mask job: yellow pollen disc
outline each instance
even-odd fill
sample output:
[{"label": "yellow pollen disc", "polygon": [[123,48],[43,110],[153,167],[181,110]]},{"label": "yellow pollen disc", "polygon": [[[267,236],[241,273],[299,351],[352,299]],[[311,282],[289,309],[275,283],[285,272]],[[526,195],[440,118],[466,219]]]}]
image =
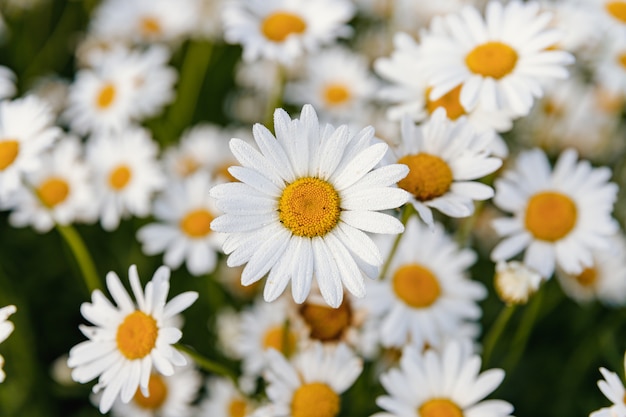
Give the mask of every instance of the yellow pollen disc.
[{"label": "yellow pollen disc", "polygon": [[516,65],[518,58],[516,51],[509,46],[500,42],[494,41],[482,44],[476,47],[466,56],[465,61],[467,66],[473,73],[492,78],[499,79],[507,75],[513,71]]},{"label": "yellow pollen disc", "polygon": [[350,90],[341,84],[336,83],[332,83],[325,86],[323,93],[324,100],[327,104],[331,106],[340,105],[344,103],[350,99]]},{"label": "yellow pollen disc", "polygon": [[263,348],[266,350],[270,348],[273,348],[282,353],[287,357],[294,353],[296,348],[296,336],[291,331],[287,330],[283,325],[271,327],[265,334],[263,340]]},{"label": "yellow pollen disc", "polygon": [[96,102],[97,107],[101,109],[106,109],[111,106],[115,99],[116,95],[116,89],[114,85],[110,83],[106,83],[100,90],[97,97]]},{"label": "yellow pollen disc", "polygon": [[409,168],[409,173],[405,178],[398,182],[398,186],[411,193],[420,201],[427,201],[443,195],[448,191],[453,181],[453,175],[451,169],[444,160],[437,156],[424,153],[405,156],[399,159],[398,163],[407,165]]},{"label": "yellow pollen disc", "polygon": [[263,21],[261,25],[261,31],[266,38],[275,42],[283,42],[289,35],[303,33],[306,29],[306,23],[302,18],[295,14],[288,12],[281,12],[279,11],[267,16]]},{"label": "yellow pollen disc", "polygon": [[158,328],[154,318],[138,310],[137,310],[127,316],[117,329],[116,340],[119,351],[128,359],[132,360],[142,358],[148,355],[155,346],[158,333]]},{"label": "yellow pollen disc", "polygon": [[622,23],[626,23],[626,1],[614,1],[606,3],[605,7],[608,13],[616,19]]},{"label": "yellow pollen disc", "polygon": [[300,313],[310,328],[310,334],[311,338],[326,342],[340,339],[346,329],[350,326],[352,313],[350,305],[345,298],[341,305],[336,309],[328,306],[309,303],[304,303],[300,309]]},{"label": "yellow pollen disc", "polygon": [[133,398],[134,402],[140,407],[149,410],[158,410],[163,405],[167,398],[168,389],[163,377],[157,374],[151,374],[148,385],[149,395],[146,397],[142,394],[140,389],[138,389]]},{"label": "yellow pollen disc", "polygon": [[160,23],[158,19],[150,16],[144,16],[140,21],[140,29],[141,33],[147,36],[156,35],[160,34],[162,32],[162,28]]},{"label": "yellow pollen disc", "polygon": [[596,282],[598,278],[597,271],[594,267],[590,268],[585,268],[579,275],[575,276],[576,281],[583,287],[592,287]]},{"label": "yellow pollen disc", "polygon": [[177,164],[178,171],[181,176],[185,177],[189,176],[197,171],[200,167],[199,162],[194,158],[190,156],[187,156],[180,159]]},{"label": "yellow pollen disc", "polygon": [[0,142],[0,171],[4,170],[14,162],[18,155],[20,146],[18,141],[14,140],[4,140]]},{"label": "yellow pollen disc", "polygon": [[442,107],[446,110],[447,117],[453,121],[467,113],[460,102],[460,92],[462,87],[462,83],[435,101],[429,99],[432,88],[428,88],[426,91],[426,107],[429,114],[432,114],[437,108]]},{"label": "yellow pollen disc", "polygon": [[44,205],[51,208],[65,201],[69,193],[70,189],[68,183],[61,178],[51,177],[46,180],[37,188],[36,192],[39,198]]},{"label": "yellow pollen disc", "polygon": [[534,195],[529,199],[525,216],[525,227],[536,239],[554,242],[564,237],[574,228],[577,218],[577,209],[575,204],[569,197],[557,192],[542,192]]},{"label": "yellow pollen disc", "polygon": [[463,411],[453,402],[447,399],[437,398],[429,400],[422,404],[419,408],[419,413],[420,417],[463,417]]},{"label": "yellow pollen disc", "polygon": [[120,165],[111,171],[109,178],[109,185],[115,190],[119,191],[126,187],[131,178],[132,174],[128,166],[124,165]]},{"label": "yellow pollen disc", "polygon": [[279,200],[278,210],[281,223],[295,235],[305,237],[324,236],[338,224],[340,216],[340,199],[338,193],[331,184],[318,178],[305,177],[297,180],[287,186],[284,190]]},{"label": "yellow pollen disc", "polygon": [[291,417],[333,417],[337,416],[340,410],[340,397],[329,386],[323,383],[316,382],[314,383],[304,384],[297,389],[293,395],[291,407]]},{"label": "yellow pollen disc", "polygon": [[230,403],[228,409],[228,417],[245,417],[246,411],[246,404],[243,400],[239,399],[233,399]]},{"label": "yellow pollen disc", "polygon": [[425,308],[431,306],[440,297],[441,289],[437,278],[429,269],[417,264],[402,265],[395,273],[392,282],[393,289],[397,297],[413,308]]},{"label": "yellow pollen disc", "polygon": [[205,209],[199,209],[190,212],[184,216],[180,223],[180,227],[184,233],[193,238],[199,238],[208,235],[211,231],[210,224],[214,217]]}]

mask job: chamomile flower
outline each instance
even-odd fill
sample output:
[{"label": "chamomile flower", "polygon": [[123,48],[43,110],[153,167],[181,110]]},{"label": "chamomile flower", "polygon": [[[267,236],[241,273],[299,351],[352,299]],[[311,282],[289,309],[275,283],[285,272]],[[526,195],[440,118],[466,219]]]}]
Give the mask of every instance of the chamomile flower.
[{"label": "chamomile flower", "polygon": [[549,278],[557,265],[567,273],[578,274],[593,264],[592,249],[607,249],[610,243],[609,237],[617,231],[618,225],[611,215],[617,192],[617,185],[609,182],[611,171],[607,167],[593,168],[588,161],[578,161],[577,152],[571,149],[563,151],[552,170],[545,153],[537,149],[521,152],[515,161],[515,167],[505,172],[495,182],[496,194],[493,202],[502,210],[512,213],[513,217],[495,219],[493,225],[499,235],[505,238],[490,252],[493,261],[508,260],[525,249],[524,264],[539,273],[545,278]]},{"label": "chamomile flower", "polygon": [[99,289],[92,292],[92,301],[81,304],[81,313],[93,326],[80,326],[81,331],[89,340],[79,343],[70,350],[68,365],[73,368],[72,377],[77,382],[86,383],[98,377],[98,382],[93,388],[94,393],[103,390],[99,408],[102,413],[106,413],[112,406],[116,398],[120,396],[122,402],[127,403],[131,401],[139,389],[144,398],[149,396],[151,371],[153,367],[162,375],[171,377],[175,372],[175,368],[187,364],[186,358],[171,345],[181,339],[182,333],[177,327],[170,326],[171,319],[191,305],[199,295],[194,292],[185,292],[166,302],[169,290],[169,280],[170,272],[167,267],[160,267],[142,291],[136,267],[132,265],[129,269],[129,280],[136,301],[131,299],[117,275],[113,272],[108,273],[106,279],[108,289],[117,305],[112,304]]},{"label": "chamomile flower", "polygon": [[42,154],[43,162],[40,168],[26,176],[27,187],[22,187],[16,192],[11,204],[13,208],[9,218],[10,223],[15,227],[23,227],[31,224],[34,229],[41,233],[49,231],[55,224],[67,225],[75,221],[87,221],[92,218],[94,197],[90,183],[90,172],[83,159],[82,146],[75,137],[66,137],[58,142],[54,148],[46,154]]},{"label": "chamomile flower", "polygon": [[143,252],[149,255],[164,253],[164,264],[173,269],[178,269],[185,260],[188,270],[194,275],[200,275],[212,272],[217,264],[217,253],[221,251],[221,246],[223,242],[222,236],[213,232],[210,227],[210,223],[217,215],[218,211],[215,206],[214,200],[209,196],[209,189],[214,185],[212,180],[206,175],[199,173],[183,181],[177,181],[170,184],[162,195],[158,197],[154,204],[154,214],[158,222],[145,225],[137,231],[137,238],[141,242]]},{"label": "chamomile flower", "polygon": [[[623,383],[615,372],[612,372],[601,366],[600,371],[604,379],[597,382],[597,384],[601,391],[613,404],[609,407],[602,408],[591,413],[589,417],[622,417],[626,416],[626,403],[623,401],[626,394],[626,390]],[[626,356],[623,363],[626,370]]]},{"label": "chamomile flower", "polygon": [[515,261],[505,262],[500,260],[496,266],[496,272],[494,282],[494,287],[500,299],[508,305],[519,304],[525,304],[532,295],[536,292],[544,279],[535,271],[527,267],[522,263]]},{"label": "chamomile flower", "polygon": [[[622,97],[626,96],[626,28],[623,36],[616,36],[611,38],[605,43],[605,47],[599,59],[595,62],[596,68],[594,75],[598,83],[610,92],[619,93]],[[626,1],[623,6],[626,8]]]},{"label": "chamomile flower", "polygon": [[600,26],[606,32],[609,37],[621,36],[623,37],[626,32],[626,1],[622,0],[588,0],[588,2],[600,12],[602,19]]},{"label": "chamomile flower", "polygon": [[[12,322],[8,321],[8,317],[16,312],[16,308],[13,304],[0,308],[0,343],[4,342],[10,335],[14,329],[14,325]],[[4,382],[6,375],[3,369],[4,361],[4,357],[0,354],[0,383]]]},{"label": "chamomile flower", "polygon": [[436,209],[449,217],[468,217],[474,212],[474,200],[485,200],[493,197],[493,189],[487,185],[474,181],[497,170],[502,164],[502,160],[490,156],[490,150],[493,135],[489,133],[477,134],[464,118],[454,122],[447,119],[444,109],[437,109],[429,120],[420,127],[415,125],[407,115],[402,119],[402,142],[394,148],[390,158],[409,167],[409,173],[405,178],[398,182],[398,186],[410,192],[412,196],[410,201],[426,224],[433,227],[434,221],[431,209]]},{"label": "chamomile flower", "polygon": [[230,167],[229,172],[241,182],[217,185],[210,194],[217,199],[217,207],[225,213],[210,224],[214,231],[228,233],[223,249],[229,255],[228,266],[238,266],[247,263],[242,274],[242,284],[248,285],[269,274],[265,284],[264,297],[268,302],[276,299],[291,281],[293,298],[301,304],[309,293],[314,275],[324,300],[333,307],[339,306],[343,298],[343,287],[358,297],[363,297],[365,290],[363,275],[374,277],[382,261],[379,251],[365,232],[388,234],[396,234],[404,231],[399,219],[377,211],[396,208],[407,201],[408,193],[392,186],[406,175],[407,167],[395,164],[375,168],[387,152],[388,146],[382,142],[372,144],[374,132],[371,126],[352,136],[346,126],[320,126],[313,106],[304,105],[300,119],[293,120],[280,108],[274,114],[275,137],[262,125],[256,124],[252,130],[259,150],[239,139],[232,139],[229,146],[242,166]]},{"label": "chamomile flower", "polygon": [[482,400],[498,387],[504,378],[504,371],[500,369],[489,369],[479,374],[482,359],[477,355],[470,352],[469,343],[450,342],[440,354],[431,348],[425,351],[420,347],[408,346],[403,351],[399,368],[392,369],[381,376],[380,380],[387,393],[376,400],[377,405],[387,411],[374,414],[372,417],[404,417],[413,416],[426,417],[449,416],[488,417],[508,417],[513,410],[512,404],[502,400]]},{"label": "chamomile flower", "polygon": [[315,52],[320,46],[333,43],[338,37],[345,37],[351,34],[351,30],[347,23],[354,15],[355,9],[352,3],[346,0],[245,0],[224,5],[223,21],[226,41],[230,43],[242,44],[244,61],[252,61],[263,58],[288,64],[306,52]]},{"label": "chamomile flower", "polygon": [[313,345],[293,359],[290,364],[277,350],[271,350],[267,353],[269,365],[264,377],[268,383],[267,393],[271,404],[258,409],[258,416],[273,417],[336,417],[339,413],[341,406],[341,394],[351,386],[363,370],[363,362],[344,344],[323,347],[320,343]]},{"label": "chamomile flower", "polygon": [[156,159],[158,148],[157,144],[151,139],[148,132],[134,126],[117,135],[102,135],[91,138],[87,145],[87,159],[94,171],[95,192],[98,198],[98,211],[102,225],[105,230],[113,230],[117,228],[121,219],[132,215],[144,217],[150,213],[152,195],[164,185],[164,177]]},{"label": "chamomile flower", "polygon": [[22,186],[22,178],[25,173],[33,171],[39,167],[42,161],[41,156],[42,152],[51,146],[60,133],[59,129],[53,125],[53,116],[49,109],[44,102],[32,96],[10,101],[0,101],[0,205],[4,204],[9,194]]},{"label": "chamomile flower", "polygon": [[557,30],[548,28],[552,15],[540,11],[539,3],[527,3],[515,0],[505,5],[497,1],[489,1],[484,18],[474,6],[466,6],[459,13],[444,15],[440,23],[443,30],[431,33],[422,40],[422,58],[429,74],[430,98],[435,101],[461,84],[459,99],[464,109],[471,110],[480,105],[488,110],[508,110],[517,115],[526,115],[532,106],[534,98],[542,95],[542,82],[553,79],[566,78],[568,74],[564,66],[574,61],[572,55],[564,51],[548,49],[560,41],[562,35]]},{"label": "chamomile flower", "polygon": [[[486,291],[483,285],[468,278],[467,272],[476,260],[476,255],[471,249],[461,249],[445,232],[441,224],[436,224],[432,232],[415,217],[411,217],[408,222],[404,233],[389,266],[388,271],[382,281],[369,283],[368,296],[362,301],[373,315],[380,318],[379,337],[383,346],[400,348],[409,343],[419,346],[439,347],[448,335],[453,334],[459,330],[463,323],[480,318],[482,312],[477,302],[486,296]],[[394,240],[382,237],[378,240],[382,252],[389,256]]]},{"label": "chamomile flower", "polygon": [[224,378],[212,377],[207,381],[206,386],[207,397],[201,401],[198,407],[199,410],[196,416],[215,417],[247,417],[252,415],[255,410],[255,404],[235,387],[232,381]]}]

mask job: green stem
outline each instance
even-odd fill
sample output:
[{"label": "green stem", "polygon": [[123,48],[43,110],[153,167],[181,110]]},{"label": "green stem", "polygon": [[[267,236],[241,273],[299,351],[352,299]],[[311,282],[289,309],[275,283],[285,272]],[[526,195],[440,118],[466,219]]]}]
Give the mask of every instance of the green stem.
[{"label": "green stem", "polygon": [[199,367],[205,370],[222,376],[231,379],[235,386],[238,387],[238,382],[236,374],[232,371],[224,366],[209,359],[199,353],[192,348],[188,346],[179,343],[174,345],[176,349],[186,354],[194,360]]},{"label": "green stem", "polygon": [[542,302],[543,294],[546,291],[544,287],[544,291],[538,291],[532,299],[522,318],[521,322],[513,339],[511,348],[505,361],[503,366],[510,372],[517,363],[525,350],[528,340],[540,311]]},{"label": "green stem", "polygon": [[516,308],[516,305],[504,305],[495,322],[491,326],[485,337],[483,345],[483,367],[487,366],[494,348],[497,342],[500,338],[508,322],[512,316]]},{"label": "green stem", "polygon": [[266,106],[265,112],[264,125],[269,129],[273,131],[273,116],[275,109],[281,107],[283,102],[283,94],[287,76],[285,66],[278,64],[276,79],[272,89],[270,92]]},{"label": "green stem", "polygon": [[71,250],[77,262],[86,285],[90,293],[97,289],[102,289],[102,284],[97,273],[94,263],[84,242],[77,231],[70,225],[65,226],[57,224],[56,228]]},{"label": "green stem", "polygon": [[[390,252],[380,272],[379,279],[383,279],[386,275],[392,259],[396,252],[401,238],[404,235],[401,233],[396,236]],[[408,221],[411,216],[415,211],[414,207],[408,202],[404,207],[402,214],[401,221],[405,227]]]}]

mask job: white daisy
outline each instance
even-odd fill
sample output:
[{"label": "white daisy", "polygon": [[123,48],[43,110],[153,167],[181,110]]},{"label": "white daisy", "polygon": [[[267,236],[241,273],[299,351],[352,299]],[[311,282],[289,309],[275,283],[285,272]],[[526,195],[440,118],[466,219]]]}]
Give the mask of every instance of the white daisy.
[{"label": "white daisy", "polygon": [[245,0],[226,4],[223,15],[225,41],[243,45],[243,57],[247,62],[262,58],[289,64],[305,52],[315,52],[321,45],[331,44],[339,37],[345,37],[351,34],[351,30],[347,23],[354,15],[355,9],[351,2],[346,0]]},{"label": "white daisy", "polygon": [[496,266],[496,272],[494,282],[494,287],[500,299],[504,302],[510,305],[515,304],[525,304],[532,295],[536,292],[543,281],[542,277],[535,271],[527,267],[522,263],[515,261],[506,262],[504,261],[499,261]]},{"label": "white daisy", "polygon": [[105,414],[112,406],[119,394],[123,403],[128,403],[140,388],[143,395],[147,397],[150,393],[149,386],[152,367],[165,376],[172,376],[175,371],[174,366],[184,366],[187,362],[185,357],[171,346],[180,340],[182,333],[177,327],[170,326],[168,321],[187,308],[199,297],[196,292],[186,292],[178,295],[166,303],[169,287],[170,270],[166,267],[160,267],[142,291],[141,285],[136,267],[132,265],[129,269],[129,279],[136,302],[132,300],[115,272],[108,272],[106,279],[108,288],[117,306],[113,305],[99,289],[92,292],[92,302],[81,304],[81,314],[95,326],[80,326],[81,331],[89,340],[79,343],[70,350],[68,365],[73,368],[72,376],[75,381],[85,383],[99,377],[98,382],[92,389],[96,393],[103,389],[99,410]]},{"label": "white daisy", "polygon": [[464,118],[454,122],[448,119],[443,109],[437,109],[429,121],[418,127],[406,115],[402,121],[402,142],[394,148],[390,158],[409,167],[409,174],[397,184],[412,194],[411,202],[423,220],[431,227],[434,223],[431,207],[450,217],[468,217],[474,212],[474,200],[485,200],[493,197],[493,188],[473,180],[481,178],[497,170],[502,164],[502,160],[490,156],[490,147],[494,136],[489,133],[477,134]]},{"label": "white daisy", "polygon": [[377,398],[377,405],[387,411],[374,414],[372,417],[434,417],[438,416],[471,417],[508,417],[513,410],[512,404],[502,400],[482,400],[498,387],[504,378],[504,371],[500,369],[490,369],[480,373],[481,359],[478,355],[470,353],[469,343],[463,344],[454,342],[447,345],[441,353],[429,349],[424,352],[421,347],[408,346],[403,351],[399,369],[392,369],[381,376],[380,380],[388,394]]},{"label": "white daisy", "polygon": [[156,158],[158,150],[158,146],[150,137],[146,130],[135,127],[126,130],[116,135],[102,135],[90,138],[87,144],[87,159],[94,171],[94,179],[101,223],[105,230],[113,230],[118,227],[120,219],[132,215],[144,217],[150,213],[152,195],[164,185],[164,178]]},{"label": "white daisy", "polygon": [[355,355],[345,344],[323,347],[318,343],[311,346],[296,357],[289,363],[277,350],[271,350],[267,353],[269,365],[264,377],[268,384],[266,391],[271,404],[258,410],[258,416],[273,417],[336,417],[339,413],[341,406],[341,394],[351,386],[363,370],[362,360]]},{"label": "white daisy", "polygon": [[[13,304],[0,308],[0,343],[4,342],[10,335],[14,329],[14,325],[12,322],[8,321],[8,317],[16,312],[16,308]],[[4,357],[0,354],[0,383],[4,382],[6,375],[3,369],[4,363]]]},{"label": "white daisy", "polygon": [[547,29],[552,17],[550,13],[540,12],[539,4],[534,2],[525,3],[515,0],[505,5],[497,1],[489,1],[484,18],[474,6],[466,6],[459,13],[446,15],[440,23],[443,30],[431,34],[422,41],[422,57],[429,74],[429,83],[433,87],[429,97],[434,101],[461,84],[460,101],[464,108],[470,110],[480,105],[489,110],[503,109],[512,111],[515,115],[526,115],[533,104],[533,98],[542,95],[541,81],[557,78],[566,78],[568,74],[564,66],[574,61],[572,55],[564,51],[547,49],[560,41],[561,35],[557,29]]},{"label": "white daisy", "polygon": [[624,98],[626,95],[626,27],[623,36],[616,36],[608,39],[605,43],[600,56],[594,63],[595,70],[594,77],[600,85],[609,91],[619,94]]},{"label": "white daisy", "polygon": [[[623,398],[626,398],[626,390],[623,383],[615,372],[612,372],[601,366],[600,371],[605,379],[597,381],[597,384],[601,391],[613,404],[609,407],[605,407],[590,413],[589,417],[626,417],[626,403]],[[624,367],[626,368],[626,356]]]},{"label": "white daisy", "polygon": [[83,148],[76,137],[65,137],[48,153],[42,155],[43,163],[40,168],[26,176],[27,187],[20,188],[16,193],[11,203],[13,210],[9,218],[10,223],[15,227],[23,227],[31,224],[34,229],[41,233],[49,231],[55,224],[67,225],[75,221],[86,221],[91,219],[95,208],[93,192],[90,183],[90,172],[83,159]]},{"label": "white daisy", "polygon": [[505,238],[492,250],[491,257],[493,261],[508,260],[525,249],[524,263],[541,274],[545,278],[549,278],[557,265],[568,273],[577,274],[593,264],[592,249],[603,249],[610,245],[609,237],[617,231],[618,226],[611,214],[618,189],[616,184],[608,182],[612,174],[608,167],[593,168],[588,161],[577,161],[577,152],[569,148],[561,154],[553,170],[544,152],[536,149],[520,153],[515,162],[515,167],[505,172],[495,182],[496,194],[494,200],[497,207],[515,216],[493,220],[493,225],[499,235]]},{"label": "white daisy", "polygon": [[210,223],[217,215],[218,211],[213,200],[209,195],[209,190],[215,183],[206,175],[199,173],[185,180],[171,183],[167,186],[164,193],[155,200],[154,207],[154,214],[158,222],[145,225],[137,231],[137,238],[142,245],[142,251],[148,255],[164,253],[164,264],[175,270],[185,261],[188,269],[193,275],[200,275],[212,272],[217,264],[217,253],[221,251],[223,240],[222,235],[211,232]]},{"label": "white daisy", "polygon": [[586,0],[601,13],[602,20],[599,27],[608,37],[623,36],[626,32],[626,1],[622,0]]},{"label": "white daisy", "polygon": [[363,274],[374,278],[383,260],[376,246],[364,232],[394,234],[402,232],[404,228],[397,218],[376,211],[399,207],[408,200],[406,191],[391,186],[406,175],[407,167],[396,164],[375,168],[389,148],[383,143],[372,144],[374,132],[371,126],[352,136],[346,127],[320,126],[313,106],[304,105],[300,119],[291,120],[282,109],[276,109],[274,121],[276,138],[261,124],[254,125],[253,134],[260,151],[238,139],[230,140],[231,150],[241,165],[229,168],[230,173],[241,182],[218,185],[210,191],[217,200],[217,206],[225,213],[210,224],[214,231],[228,233],[223,250],[229,255],[228,266],[247,264],[242,274],[242,284],[249,285],[269,273],[265,286],[264,296],[267,301],[275,300],[291,281],[294,300],[301,304],[308,295],[314,275],[327,304],[338,307],[343,299],[343,286],[359,298],[365,293]]},{"label": "white daisy", "polygon": [[[373,282],[368,289],[368,295],[363,301],[373,315],[380,317],[379,337],[383,347],[402,347],[409,343],[419,346],[439,347],[448,335],[456,333],[465,322],[479,319],[482,312],[477,302],[486,296],[486,290],[482,284],[468,278],[468,270],[476,260],[476,255],[471,249],[461,249],[445,232],[441,224],[436,224],[433,230],[430,230],[413,216],[408,223],[391,261],[386,275],[381,282]],[[386,239],[381,237],[378,241],[383,254],[390,255],[394,239]]]},{"label": "white daisy", "polygon": [[48,107],[41,101],[33,96],[29,96],[13,101],[0,101],[0,206],[10,194],[21,186],[23,174],[37,169],[42,162],[41,155],[44,150],[51,146],[60,133],[60,129],[53,126],[53,116]]},{"label": "white daisy", "polygon": [[231,380],[223,378],[212,377],[207,380],[206,387],[207,397],[202,400],[198,407],[199,411],[197,416],[226,417],[247,417],[252,415],[255,409],[255,405],[250,399],[245,396],[236,388]]}]

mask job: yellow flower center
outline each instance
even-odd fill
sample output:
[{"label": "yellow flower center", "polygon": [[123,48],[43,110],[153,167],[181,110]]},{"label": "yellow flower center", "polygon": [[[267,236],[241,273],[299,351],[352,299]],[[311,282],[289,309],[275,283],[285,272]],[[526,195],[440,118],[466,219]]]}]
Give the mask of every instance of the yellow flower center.
[{"label": "yellow flower center", "polygon": [[128,359],[132,360],[142,358],[148,355],[155,346],[158,333],[158,328],[154,318],[138,310],[137,310],[127,316],[117,329],[116,340],[119,351]]},{"label": "yellow flower center", "polygon": [[338,224],[340,217],[340,197],[332,185],[322,179],[310,177],[305,177],[296,180],[285,188],[279,200],[278,210],[281,223],[295,235],[305,237],[324,236]]},{"label": "yellow flower center", "polygon": [[453,402],[447,399],[441,398],[438,398],[429,400],[422,404],[419,408],[419,413],[420,417],[463,417],[463,411]]},{"label": "yellow flower center", "polygon": [[507,75],[513,71],[516,65],[518,58],[516,51],[508,45],[496,41],[492,41],[480,45],[476,47],[466,56],[465,61],[467,66],[473,73],[492,78],[499,79]]},{"label": "yellow flower center", "polygon": [[334,106],[343,104],[349,100],[351,95],[350,90],[343,85],[338,83],[332,83],[325,86],[323,94],[324,100],[329,106]]},{"label": "yellow flower center", "polygon": [[596,268],[593,267],[589,268],[585,268],[579,275],[575,276],[576,281],[583,287],[591,287],[597,282],[598,276]]},{"label": "yellow flower center", "polygon": [[430,115],[438,108],[443,107],[446,111],[447,117],[453,121],[467,113],[460,102],[460,92],[462,87],[462,83],[456,87],[438,99],[436,100],[430,100],[429,96],[432,88],[428,88],[426,91],[426,108]]},{"label": "yellow flower center", "polygon": [[158,35],[162,33],[162,28],[159,20],[154,17],[150,16],[144,16],[140,21],[140,30],[143,35],[149,36]]},{"label": "yellow flower center", "polygon": [[196,159],[191,156],[186,156],[177,161],[179,162],[177,164],[178,171],[181,176],[185,177],[189,176],[197,171],[200,167],[200,163]]},{"label": "yellow flower center", "polygon": [[617,59],[620,66],[625,70],[626,70],[626,52],[622,52],[624,53],[619,54]]},{"label": "yellow flower center", "polygon": [[205,236],[211,232],[210,224],[214,217],[205,209],[199,209],[187,213],[180,222],[180,227],[184,233],[193,238],[200,238]]},{"label": "yellow flower center", "polygon": [[46,180],[37,188],[36,192],[39,198],[44,205],[51,208],[65,201],[69,193],[70,189],[68,183],[63,179],[55,177],[51,177]]},{"label": "yellow flower center", "polygon": [[149,394],[147,397],[143,395],[140,389],[138,389],[133,398],[134,402],[140,407],[149,410],[158,410],[163,405],[167,398],[168,389],[163,377],[157,374],[151,374],[150,377],[148,386]]},{"label": "yellow flower center", "polygon": [[427,268],[418,264],[409,264],[401,266],[395,273],[392,282],[393,289],[397,297],[411,307],[416,308],[425,308],[431,306],[439,297],[441,293],[441,289],[437,277]]},{"label": "yellow flower center", "polygon": [[244,417],[246,413],[247,404],[242,400],[240,399],[233,399],[230,403],[228,409],[228,417]]},{"label": "yellow flower center", "polygon": [[128,166],[124,165],[120,165],[111,171],[109,178],[109,184],[114,190],[119,191],[126,187],[131,178],[132,174]]},{"label": "yellow flower center", "polygon": [[261,31],[266,38],[275,42],[283,42],[289,35],[303,33],[306,29],[306,23],[302,18],[295,14],[288,12],[281,12],[279,11],[267,16],[263,21],[261,25]]},{"label": "yellow flower center", "polygon": [[326,342],[337,340],[341,337],[346,329],[350,326],[352,315],[352,310],[348,300],[345,298],[341,305],[337,308],[333,308],[323,305],[308,303],[303,304],[300,309],[300,313],[310,328],[310,334],[311,338]]},{"label": "yellow flower center", "polygon": [[606,9],[609,14],[622,23],[626,23],[626,1],[612,1],[605,4]]},{"label": "yellow flower center", "polygon": [[263,340],[263,348],[266,350],[270,348],[276,349],[277,351],[281,352],[288,357],[294,353],[296,349],[296,336],[283,325],[271,327],[265,334]]},{"label": "yellow flower center", "polygon": [[417,200],[423,201],[427,201],[443,195],[448,191],[453,181],[453,175],[451,169],[444,160],[437,156],[424,153],[405,156],[399,159],[398,163],[407,165],[409,168],[409,173],[405,178],[398,182],[399,187],[413,194]]},{"label": "yellow flower center", "polygon": [[4,140],[0,142],[0,171],[4,170],[14,162],[18,155],[20,146],[18,141],[14,140]]},{"label": "yellow flower center", "polygon": [[318,382],[304,384],[297,389],[292,398],[291,413],[291,417],[333,417],[337,416],[340,410],[340,397],[328,385]]},{"label": "yellow flower center", "polygon": [[560,193],[547,191],[535,194],[530,198],[526,209],[525,220],[525,228],[537,239],[552,242],[554,242],[564,237],[574,228],[577,218],[577,209],[575,203],[568,197]]},{"label": "yellow flower center", "polygon": [[100,90],[97,97],[96,102],[97,107],[101,109],[107,109],[113,103],[117,93],[115,86],[111,83],[106,83]]}]

